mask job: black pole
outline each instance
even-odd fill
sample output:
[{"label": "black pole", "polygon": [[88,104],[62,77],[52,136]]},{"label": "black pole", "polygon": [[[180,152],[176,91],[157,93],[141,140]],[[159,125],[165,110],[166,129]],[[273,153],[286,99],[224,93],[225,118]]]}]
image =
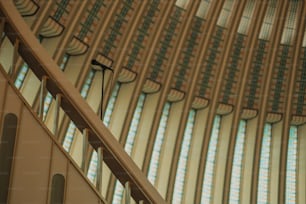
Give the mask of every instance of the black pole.
[{"label": "black pole", "polygon": [[105,69],[102,68],[102,81],[101,96],[101,101],[100,114],[100,118],[102,122],[103,120],[103,109],[104,95],[104,83]]},{"label": "black pole", "polygon": [[94,59],[91,62],[92,65],[95,65],[100,67],[100,69],[93,68],[95,69],[93,70],[100,71],[101,69],[102,75],[102,80],[101,78],[102,84],[101,93],[101,97],[100,114],[100,118],[102,122],[103,120],[103,111],[104,95],[104,84],[105,74],[105,70],[109,69],[112,73],[114,71],[110,68]]}]

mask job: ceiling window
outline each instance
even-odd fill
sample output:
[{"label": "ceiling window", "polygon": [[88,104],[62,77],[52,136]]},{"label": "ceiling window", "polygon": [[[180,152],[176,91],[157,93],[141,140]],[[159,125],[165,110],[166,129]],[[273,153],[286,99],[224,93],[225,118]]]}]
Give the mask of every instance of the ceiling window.
[{"label": "ceiling window", "polygon": [[162,147],[164,139],[165,132],[169,115],[171,105],[168,101],[164,106],[161,118],[158,129],[154,144],[152,156],[150,162],[148,174],[148,178],[150,182],[154,185],[156,179],[158,167],[159,166],[160,154]]},{"label": "ceiling window", "polygon": [[285,194],[286,198],[285,200],[286,204],[292,204],[296,203],[296,180],[297,160],[297,144],[298,140],[297,133],[297,126],[291,126],[290,129],[288,145],[286,175],[286,192]]},{"label": "ceiling window", "polygon": [[[131,155],[134,144],[135,137],[137,132],[141,116],[145,100],[146,96],[145,92],[144,94],[143,92],[139,97],[137,104],[130,127],[125,145],[124,150],[129,154],[127,155]],[[123,187],[119,181],[117,180],[115,185],[115,189],[113,199],[113,204],[121,204],[121,203],[123,196],[123,191],[124,191]]]},{"label": "ceiling window", "polygon": [[109,126],[111,118],[111,116],[113,112],[115,104],[115,102],[116,102],[120,87],[120,83],[117,82],[115,85],[114,89],[110,98],[108,102],[108,104],[104,115],[103,122],[105,126]]},{"label": "ceiling window", "polygon": [[175,181],[172,202],[178,204],[182,202],[183,195],[184,189],[185,177],[187,168],[187,164],[189,153],[192,136],[194,123],[196,114],[196,112],[193,108],[189,113],[187,123],[185,130],[182,144],[179,159],[178,164]]},{"label": "ceiling window", "polygon": [[242,168],[242,164],[244,153],[245,134],[246,132],[246,122],[245,120],[241,120],[239,124],[238,134],[237,135],[234,153],[233,163],[232,170],[231,178],[230,191],[230,195],[229,202],[230,204],[235,203],[239,203],[240,201],[240,187]]},{"label": "ceiling window", "polygon": [[202,191],[201,202],[203,204],[210,203],[211,201],[211,193],[213,185],[213,180],[215,169],[215,165],[217,149],[219,138],[220,127],[221,121],[221,117],[220,115],[216,115],[214,119],[213,129],[211,135],[208,148],[206,163],[205,168],[204,179],[202,187]]},{"label": "ceiling window", "polygon": [[272,125],[268,123],[264,125],[264,132],[262,142],[260,157],[259,175],[258,186],[257,203],[260,204],[264,204],[268,203],[269,199],[269,179],[270,167],[271,147],[272,126]]}]

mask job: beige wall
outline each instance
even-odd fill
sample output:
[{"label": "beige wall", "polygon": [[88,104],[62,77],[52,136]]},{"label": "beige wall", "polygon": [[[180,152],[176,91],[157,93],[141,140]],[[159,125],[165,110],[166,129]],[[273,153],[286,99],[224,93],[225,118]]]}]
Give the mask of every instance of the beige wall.
[{"label": "beige wall", "polygon": [[79,168],[69,157],[55,140],[50,132],[32,111],[11,86],[7,84],[7,80],[0,71],[0,114],[0,126],[2,130],[3,117],[8,113],[14,113],[18,118],[18,123],[13,162],[12,167],[10,185],[10,189],[8,199],[9,203],[47,203],[50,198],[50,191],[52,176],[57,173],[62,174],[65,178],[65,182],[64,203],[105,203],[94,188],[88,181]]}]

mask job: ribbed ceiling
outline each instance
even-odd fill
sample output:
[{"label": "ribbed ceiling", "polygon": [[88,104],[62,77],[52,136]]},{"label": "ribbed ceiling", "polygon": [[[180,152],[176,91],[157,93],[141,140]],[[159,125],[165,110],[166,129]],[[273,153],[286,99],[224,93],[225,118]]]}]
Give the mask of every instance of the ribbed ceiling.
[{"label": "ribbed ceiling", "polygon": [[[112,61],[115,72],[115,77],[123,82],[129,82],[144,77],[145,81],[144,91],[148,93],[159,91],[161,87],[166,86],[171,100],[175,101],[190,94],[195,98],[202,98],[204,102],[202,107],[213,99],[213,94],[218,94],[218,103],[234,107],[239,100],[243,97],[243,109],[259,110],[262,98],[268,97],[268,112],[280,114],[284,112],[284,105],[287,100],[289,77],[292,73],[290,67],[293,62],[293,56],[296,46],[300,48],[300,53],[296,86],[300,88],[294,99],[293,112],[299,115],[306,115],[304,93],[303,89],[305,77],[301,75],[304,71],[303,64],[305,64],[304,50],[306,39],[303,40],[303,45],[296,45],[298,21],[304,14],[300,12],[303,1],[290,1],[286,12],[281,13],[282,3],[272,0],[267,2],[250,0],[243,2],[233,0],[196,2],[185,0],[180,0],[168,2],[156,0],[143,2],[137,1],[88,1],[87,3],[70,0],[58,0],[47,3],[43,1],[14,1],[21,14],[25,16],[37,15],[51,16],[40,23],[41,31],[36,31],[47,38],[57,38],[56,43],[68,42],[65,48],[57,44],[57,49],[66,49],[67,54],[73,56],[84,56],[83,63],[90,56],[94,57],[100,55]],[[273,69],[268,88],[265,83],[268,69]],[[261,9],[265,10],[263,18],[257,19]],[[269,89],[269,96],[262,95],[264,89]],[[241,84],[241,78],[246,71],[246,80]],[[27,23],[32,24],[36,20],[28,18]],[[253,39],[256,39],[254,47],[250,47]],[[88,61],[83,69],[87,69]],[[280,38],[275,37],[281,32]],[[255,30],[254,26],[261,27]],[[215,83],[221,83],[220,87]],[[49,6],[48,10],[45,5]]]}]

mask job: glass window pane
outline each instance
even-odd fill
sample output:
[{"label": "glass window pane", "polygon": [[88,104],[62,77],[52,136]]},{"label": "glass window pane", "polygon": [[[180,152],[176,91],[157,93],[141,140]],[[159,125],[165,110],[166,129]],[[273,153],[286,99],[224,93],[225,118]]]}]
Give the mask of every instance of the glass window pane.
[{"label": "glass window pane", "polygon": [[97,182],[96,181],[97,170],[98,156],[96,151],[93,151],[91,157],[89,166],[87,176],[89,180],[93,183]]},{"label": "glass window pane", "polygon": [[69,124],[65,137],[63,143],[63,148],[68,152],[70,151],[71,145],[74,137],[75,131],[76,133],[76,128],[75,124],[71,121]]},{"label": "glass window pane", "polygon": [[[133,117],[128,134],[125,146],[124,148],[126,152],[130,155],[132,152],[134,141],[138,128],[139,123],[140,121],[141,115],[143,108],[146,96],[146,94],[142,93],[139,97],[138,101]],[[121,204],[121,202],[123,195],[123,188],[121,184],[117,179],[115,186],[115,189],[113,197],[113,204]]]},{"label": "glass window pane", "polygon": [[189,152],[193,129],[196,112],[196,111],[192,109],[189,113],[187,124],[185,129],[184,136],[181,148],[178,164],[175,181],[172,202],[178,204],[182,202],[183,195],[184,189],[185,177]]},{"label": "glass window pane", "polygon": [[297,158],[297,138],[298,140],[297,133],[297,128],[296,126],[292,126],[291,125],[290,130],[288,145],[287,159],[286,180],[286,192],[285,197],[286,195],[286,200],[285,200],[287,204],[292,204],[296,203],[296,178]]},{"label": "glass window pane", "polygon": [[241,178],[242,162],[244,154],[244,147],[246,128],[246,122],[245,120],[241,120],[239,124],[238,134],[237,135],[234,153],[234,156],[232,170],[231,178],[230,193],[229,203],[239,203],[240,201],[240,186]]},{"label": "glass window pane", "polygon": [[29,69],[27,64],[25,63],[24,63],[21,68],[19,72],[15,81],[15,85],[17,89],[20,89],[23,83]]},{"label": "glass window pane", "polygon": [[103,122],[105,126],[109,126],[111,118],[112,113],[115,105],[115,101],[116,102],[120,87],[120,83],[117,82],[115,86],[111,96],[108,102],[108,104],[104,115]]},{"label": "glass window pane", "polygon": [[221,117],[220,115],[216,115],[214,121],[212,133],[210,139],[208,148],[206,164],[205,168],[204,179],[202,187],[202,191],[201,202],[203,204],[210,203],[211,201],[211,189],[212,191],[213,180],[215,169],[214,170],[216,157],[217,148],[219,137],[220,125],[221,121]]},{"label": "glass window pane", "polygon": [[152,156],[150,162],[148,174],[148,178],[150,182],[154,185],[157,174],[157,170],[159,165],[160,153],[163,144],[164,136],[167,125],[168,118],[170,110],[170,106],[171,106],[169,102],[167,102],[164,107],[160,121],[153,149]]},{"label": "glass window pane", "polygon": [[272,130],[272,125],[270,124],[265,124],[261,150],[260,160],[259,175],[258,186],[257,203],[261,204],[265,204],[268,203],[269,183],[270,163],[271,140]]}]

